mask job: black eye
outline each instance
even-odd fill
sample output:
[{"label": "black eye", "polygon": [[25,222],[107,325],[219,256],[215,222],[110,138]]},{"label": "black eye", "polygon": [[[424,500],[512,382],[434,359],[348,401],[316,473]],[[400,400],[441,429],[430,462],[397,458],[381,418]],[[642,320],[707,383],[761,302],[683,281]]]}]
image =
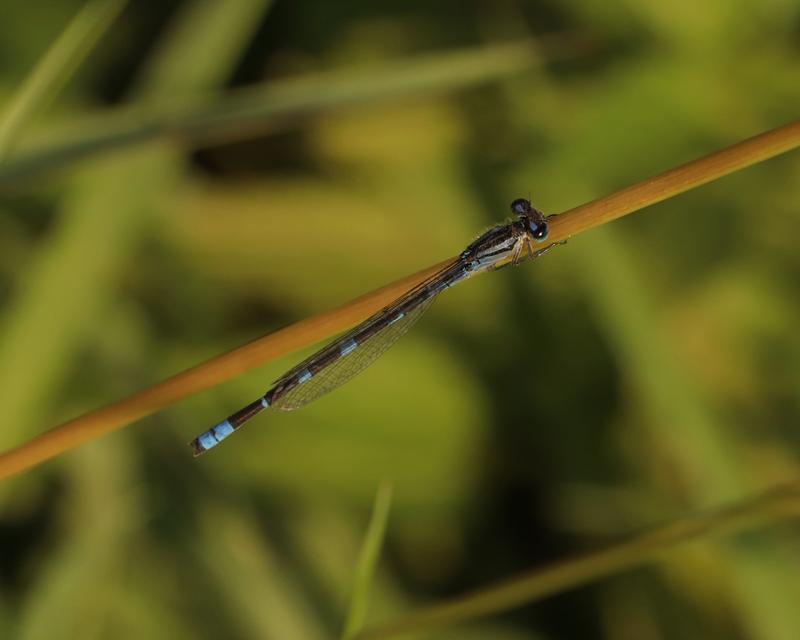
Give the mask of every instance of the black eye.
[{"label": "black eye", "polygon": [[523,215],[530,211],[531,207],[531,204],[528,200],[521,198],[515,200],[510,204],[512,213],[519,215]]},{"label": "black eye", "polygon": [[545,240],[548,235],[548,227],[547,223],[543,222],[537,225],[531,221],[529,224],[529,227],[533,238],[540,242]]}]

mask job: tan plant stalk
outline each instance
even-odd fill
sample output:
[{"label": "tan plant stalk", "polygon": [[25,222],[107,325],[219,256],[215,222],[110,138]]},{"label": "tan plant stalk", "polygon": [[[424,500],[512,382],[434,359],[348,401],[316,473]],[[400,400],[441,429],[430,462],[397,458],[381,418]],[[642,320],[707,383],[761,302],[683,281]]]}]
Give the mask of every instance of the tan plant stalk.
[{"label": "tan plant stalk", "polygon": [[[199,392],[290,352],[312,344],[343,330],[366,318],[434,272],[448,260],[367,294],[337,308],[298,322],[194,367],[134,394],[64,423],[0,455],[0,478],[11,476],[108,432],[122,427]],[[552,219],[550,237],[554,241],[562,240],[589,229],[800,146],[800,120],[772,130],[637,183],[616,192],[570,210]]]}]

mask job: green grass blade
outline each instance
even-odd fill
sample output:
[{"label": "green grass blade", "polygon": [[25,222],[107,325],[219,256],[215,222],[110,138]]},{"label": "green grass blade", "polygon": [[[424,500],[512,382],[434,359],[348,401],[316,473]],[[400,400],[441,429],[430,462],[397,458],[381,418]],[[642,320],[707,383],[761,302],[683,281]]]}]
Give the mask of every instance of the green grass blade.
[{"label": "green grass blade", "polygon": [[[195,94],[205,95],[216,91],[223,83],[242,54],[242,47],[250,41],[262,18],[272,5],[272,0],[238,0],[232,3],[213,0],[195,0],[184,9],[179,21],[174,24],[151,60],[153,64],[148,66],[138,89],[140,94],[149,96],[147,103],[170,101]],[[203,34],[203,41],[198,41],[198,34]]]},{"label": "green grass blade", "polygon": [[66,83],[125,5],[128,0],[90,0],[73,19],[59,37],[51,46],[19,90],[0,119],[0,161],[4,158],[12,149],[26,123],[36,110],[44,107]]},{"label": "green grass blade", "polygon": [[351,596],[342,636],[343,640],[349,640],[355,637],[363,627],[368,608],[369,596],[376,567],[385,535],[392,498],[392,485],[387,482],[382,482],[377,491],[369,524],[359,555],[356,567],[354,584]]},{"label": "green grass blade", "polygon": [[602,549],[534,571],[447,602],[411,613],[393,622],[367,630],[355,637],[359,640],[377,640],[438,627],[455,625],[531,603],[637,566],[660,560],[666,551],[677,545],[714,536],[727,535],[748,530],[763,524],[798,517],[800,513],[800,484],[796,482],[777,487],[757,496],[726,507],[709,510],[678,519]]},{"label": "green grass blade", "polygon": [[[103,637],[103,633],[90,633],[89,629],[101,632],[110,621],[109,616],[115,604],[115,592],[126,580],[125,565],[134,534],[140,524],[141,496],[134,486],[133,474],[136,466],[129,464],[124,443],[118,442],[104,442],[102,447],[86,447],[68,462],[65,486],[70,487],[69,517],[64,519],[58,538],[48,550],[48,561],[37,567],[25,597],[17,608],[15,633],[5,637],[20,640],[43,640],[51,638]],[[85,522],[92,522],[92,527],[86,527]]]},{"label": "green grass blade", "polygon": [[[222,503],[213,504],[205,501],[196,542],[191,547],[201,574],[207,574],[219,591],[215,598],[215,611],[206,612],[210,619],[221,614],[230,616],[239,632],[234,637],[249,638],[321,640],[328,637],[323,623],[292,568],[291,562],[256,525],[257,517],[239,505],[235,510]],[[200,621],[207,621],[199,614]]]},{"label": "green grass blade", "polygon": [[[86,157],[121,147],[164,137],[173,139],[177,136],[192,142],[240,138],[267,131],[280,130],[302,119],[334,110],[411,96],[441,94],[511,76],[539,66],[543,61],[537,52],[542,45],[531,40],[522,40],[515,43],[476,47],[399,61],[364,70],[347,69],[285,80],[233,92],[218,100],[122,109],[88,117],[85,121],[72,122],[66,129],[67,134],[52,132],[43,137],[49,141],[22,151],[0,167],[0,184],[66,165]],[[580,46],[564,36],[544,48],[548,60],[574,54]]]}]

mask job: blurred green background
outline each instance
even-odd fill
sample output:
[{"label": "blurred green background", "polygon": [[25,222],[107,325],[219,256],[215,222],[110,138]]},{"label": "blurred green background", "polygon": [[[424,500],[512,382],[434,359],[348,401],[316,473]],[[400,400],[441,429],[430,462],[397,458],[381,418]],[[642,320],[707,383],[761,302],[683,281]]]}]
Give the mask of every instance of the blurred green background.
[{"label": "blurred green background", "polygon": [[[505,219],[509,201],[522,195],[549,213],[565,209],[797,117],[800,94],[800,4],[789,1],[455,2],[189,1],[130,2],[92,50],[54,99],[41,101],[0,159],[0,444],[7,449],[68,418],[128,395],[187,367],[457,253],[487,226]],[[305,353],[288,356],[0,484],[0,638],[325,638],[339,635],[359,549],[379,481],[392,480],[395,495],[367,618],[373,622],[615,540],[620,535],[700,508],[726,503],[796,476],[800,409],[800,159],[796,153],[777,158],[573,239],[540,261],[476,279],[443,295],[413,332],[356,380],[299,412],[265,415],[204,459],[193,461],[185,442],[262,392]],[[663,562],[462,627],[419,634],[419,638],[800,639],[800,530],[789,523],[731,539],[696,543],[665,552]],[[84,2],[5,0],[0,21],[0,105],[7,105]]]}]

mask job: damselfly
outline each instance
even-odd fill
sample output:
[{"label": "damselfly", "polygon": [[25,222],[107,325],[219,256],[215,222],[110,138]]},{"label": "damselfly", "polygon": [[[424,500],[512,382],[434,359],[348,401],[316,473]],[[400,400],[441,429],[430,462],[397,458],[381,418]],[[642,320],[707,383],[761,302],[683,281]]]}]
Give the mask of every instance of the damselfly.
[{"label": "damselfly", "polygon": [[293,410],[305,405],[348,381],[373,362],[413,326],[440,292],[473,275],[537,257],[553,247],[553,243],[537,250],[534,243],[543,243],[548,237],[547,218],[526,199],[518,199],[511,203],[511,211],[518,217],[509,223],[493,227],[468,246],[455,260],[389,305],[326,346],[284,374],[263,396],[234,413],[225,420],[194,439],[190,445],[196,457],[215,446],[264,409],[275,408],[286,411]]}]

